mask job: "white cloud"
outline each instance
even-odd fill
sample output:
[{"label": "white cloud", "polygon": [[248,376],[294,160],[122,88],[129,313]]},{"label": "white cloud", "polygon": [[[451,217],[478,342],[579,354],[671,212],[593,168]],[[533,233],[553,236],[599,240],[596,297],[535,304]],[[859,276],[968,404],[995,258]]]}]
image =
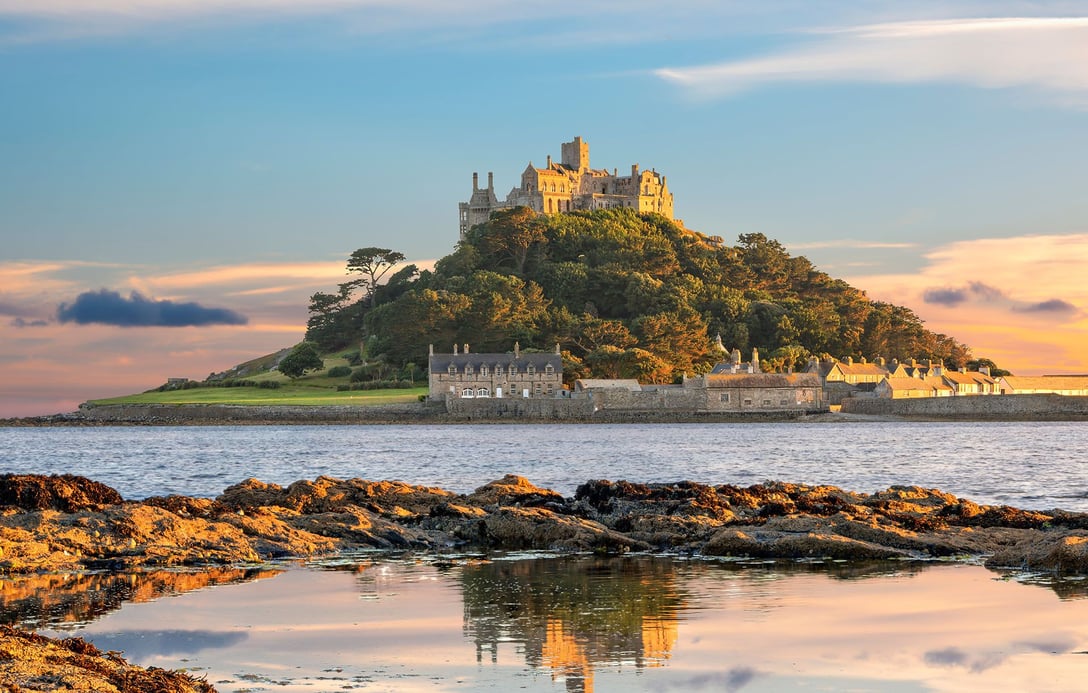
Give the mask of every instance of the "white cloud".
[{"label": "white cloud", "polygon": [[657,69],[655,75],[706,97],[728,95],[767,84],[790,82],[872,82],[905,83],[940,82],[967,84],[986,88],[1033,87],[1068,96],[1088,94],[1088,17],[1038,17],[941,20],[881,23],[812,33],[810,42],[766,56],[693,67]]}]

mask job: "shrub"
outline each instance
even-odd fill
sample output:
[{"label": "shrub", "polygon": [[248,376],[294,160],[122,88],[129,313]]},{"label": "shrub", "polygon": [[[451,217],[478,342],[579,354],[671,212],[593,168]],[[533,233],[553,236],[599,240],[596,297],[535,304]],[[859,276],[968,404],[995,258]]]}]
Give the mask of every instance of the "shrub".
[{"label": "shrub", "polygon": [[327,376],[332,378],[347,377],[352,376],[352,370],[350,366],[343,365],[330,368],[327,373]]}]

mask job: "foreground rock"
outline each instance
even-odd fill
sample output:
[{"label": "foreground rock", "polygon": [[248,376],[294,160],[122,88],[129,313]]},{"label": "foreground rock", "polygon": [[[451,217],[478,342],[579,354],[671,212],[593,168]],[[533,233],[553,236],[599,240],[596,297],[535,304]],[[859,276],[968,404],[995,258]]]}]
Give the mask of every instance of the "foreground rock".
[{"label": "foreground rock", "polygon": [[0,626],[0,691],[93,691],[105,693],[215,693],[215,689],[208,683],[181,672],[168,671],[152,667],[146,669],[128,664],[114,653],[104,653],[80,638],[54,639],[15,630],[7,626]]},{"label": "foreground rock", "polygon": [[113,489],[82,477],[0,476],[0,574],[91,569],[119,570],[186,565],[243,564],[284,557],[306,557],[358,549],[442,551],[545,550],[620,553],[634,550],[777,558],[825,557],[844,559],[983,557],[989,566],[1088,573],[1088,515],[1061,511],[1033,512],[1002,506],[982,506],[940,491],[915,487],[895,487],[871,495],[829,487],[772,482],[746,487],[681,482],[670,484],[588,481],[569,499],[512,474],[465,495],[397,482],[321,477],[283,487],[251,479],[231,487],[214,500],[171,495],[126,503]]}]

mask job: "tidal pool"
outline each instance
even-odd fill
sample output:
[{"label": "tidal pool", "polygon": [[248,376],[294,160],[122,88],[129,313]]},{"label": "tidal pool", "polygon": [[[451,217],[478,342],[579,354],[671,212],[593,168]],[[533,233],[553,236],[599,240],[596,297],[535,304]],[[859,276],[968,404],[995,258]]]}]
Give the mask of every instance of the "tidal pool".
[{"label": "tidal pool", "polygon": [[32,576],[1,581],[2,620],[54,636],[81,636],[140,665],[186,670],[205,677],[221,692],[522,690],[537,691],[872,691],[1083,690],[1088,672],[1088,586],[1085,582],[1000,573],[966,564],[759,563],[692,560],[657,556],[521,556],[421,559],[356,556],[325,562],[199,573],[160,571],[122,575]]}]

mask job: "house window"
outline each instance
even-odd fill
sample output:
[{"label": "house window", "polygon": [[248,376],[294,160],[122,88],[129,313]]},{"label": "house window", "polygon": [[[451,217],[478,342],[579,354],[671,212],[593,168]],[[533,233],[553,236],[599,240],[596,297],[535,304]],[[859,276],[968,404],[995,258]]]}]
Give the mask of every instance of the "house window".
[{"label": "house window", "polygon": [[456,367],[452,364],[451,363],[448,367],[448,374],[452,376],[457,374],[456,373]]},{"label": "house window", "polygon": [[473,367],[470,365],[466,365],[464,371],[465,375],[472,375],[473,373]]},{"label": "house window", "polygon": [[554,386],[552,383],[548,383],[546,387],[546,393],[550,396],[554,394]]},{"label": "house window", "polygon": [[554,368],[551,364],[547,364],[545,367],[545,373],[551,376],[554,372]]},{"label": "house window", "polygon": [[535,394],[539,396],[542,392],[542,383],[538,382],[534,384],[534,390]]},{"label": "house window", "polygon": [[509,367],[509,375],[512,377],[517,375],[518,371],[518,369],[516,365],[512,364]]},{"label": "house window", "polygon": [[535,374],[535,367],[533,364],[529,364],[526,369],[526,373],[531,376]]},{"label": "house window", "polygon": [[462,390],[461,395],[462,398],[474,398],[474,390],[471,388],[466,388]]},{"label": "house window", "polygon": [[488,366],[484,365],[482,365],[480,369],[480,375],[482,376],[486,376],[489,374],[489,370]]},{"label": "house window", "polygon": [[765,400],[762,400],[762,406],[766,407],[770,407],[771,405],[771,400],[767,399],[763,399]]},{"label": "house window", "polygon": [[495,370],[495,375],[498,376],[502,376],[503,372],[503,368],[502,365],[496,365]]},{"label": "house window", "polygon": [[751,406],[753,401],[749,398],[745,398],[743,401],[744,406]]},{"label": "house window", "polygon": [[781,399],[780,401],[780,405],[783,406],[787,406],[788,404],[788,400],[786,399]]},{"label": "house window", "polygon": [[490,397],[490,392],[489,388],[478,388],[476,391],[476,398],[486,398]]},{"label": "house window", "polygon": [[720,396],[720,401],[723,402],[729,402],[730,400],[730,394],[728,393],[722,393]]}]

